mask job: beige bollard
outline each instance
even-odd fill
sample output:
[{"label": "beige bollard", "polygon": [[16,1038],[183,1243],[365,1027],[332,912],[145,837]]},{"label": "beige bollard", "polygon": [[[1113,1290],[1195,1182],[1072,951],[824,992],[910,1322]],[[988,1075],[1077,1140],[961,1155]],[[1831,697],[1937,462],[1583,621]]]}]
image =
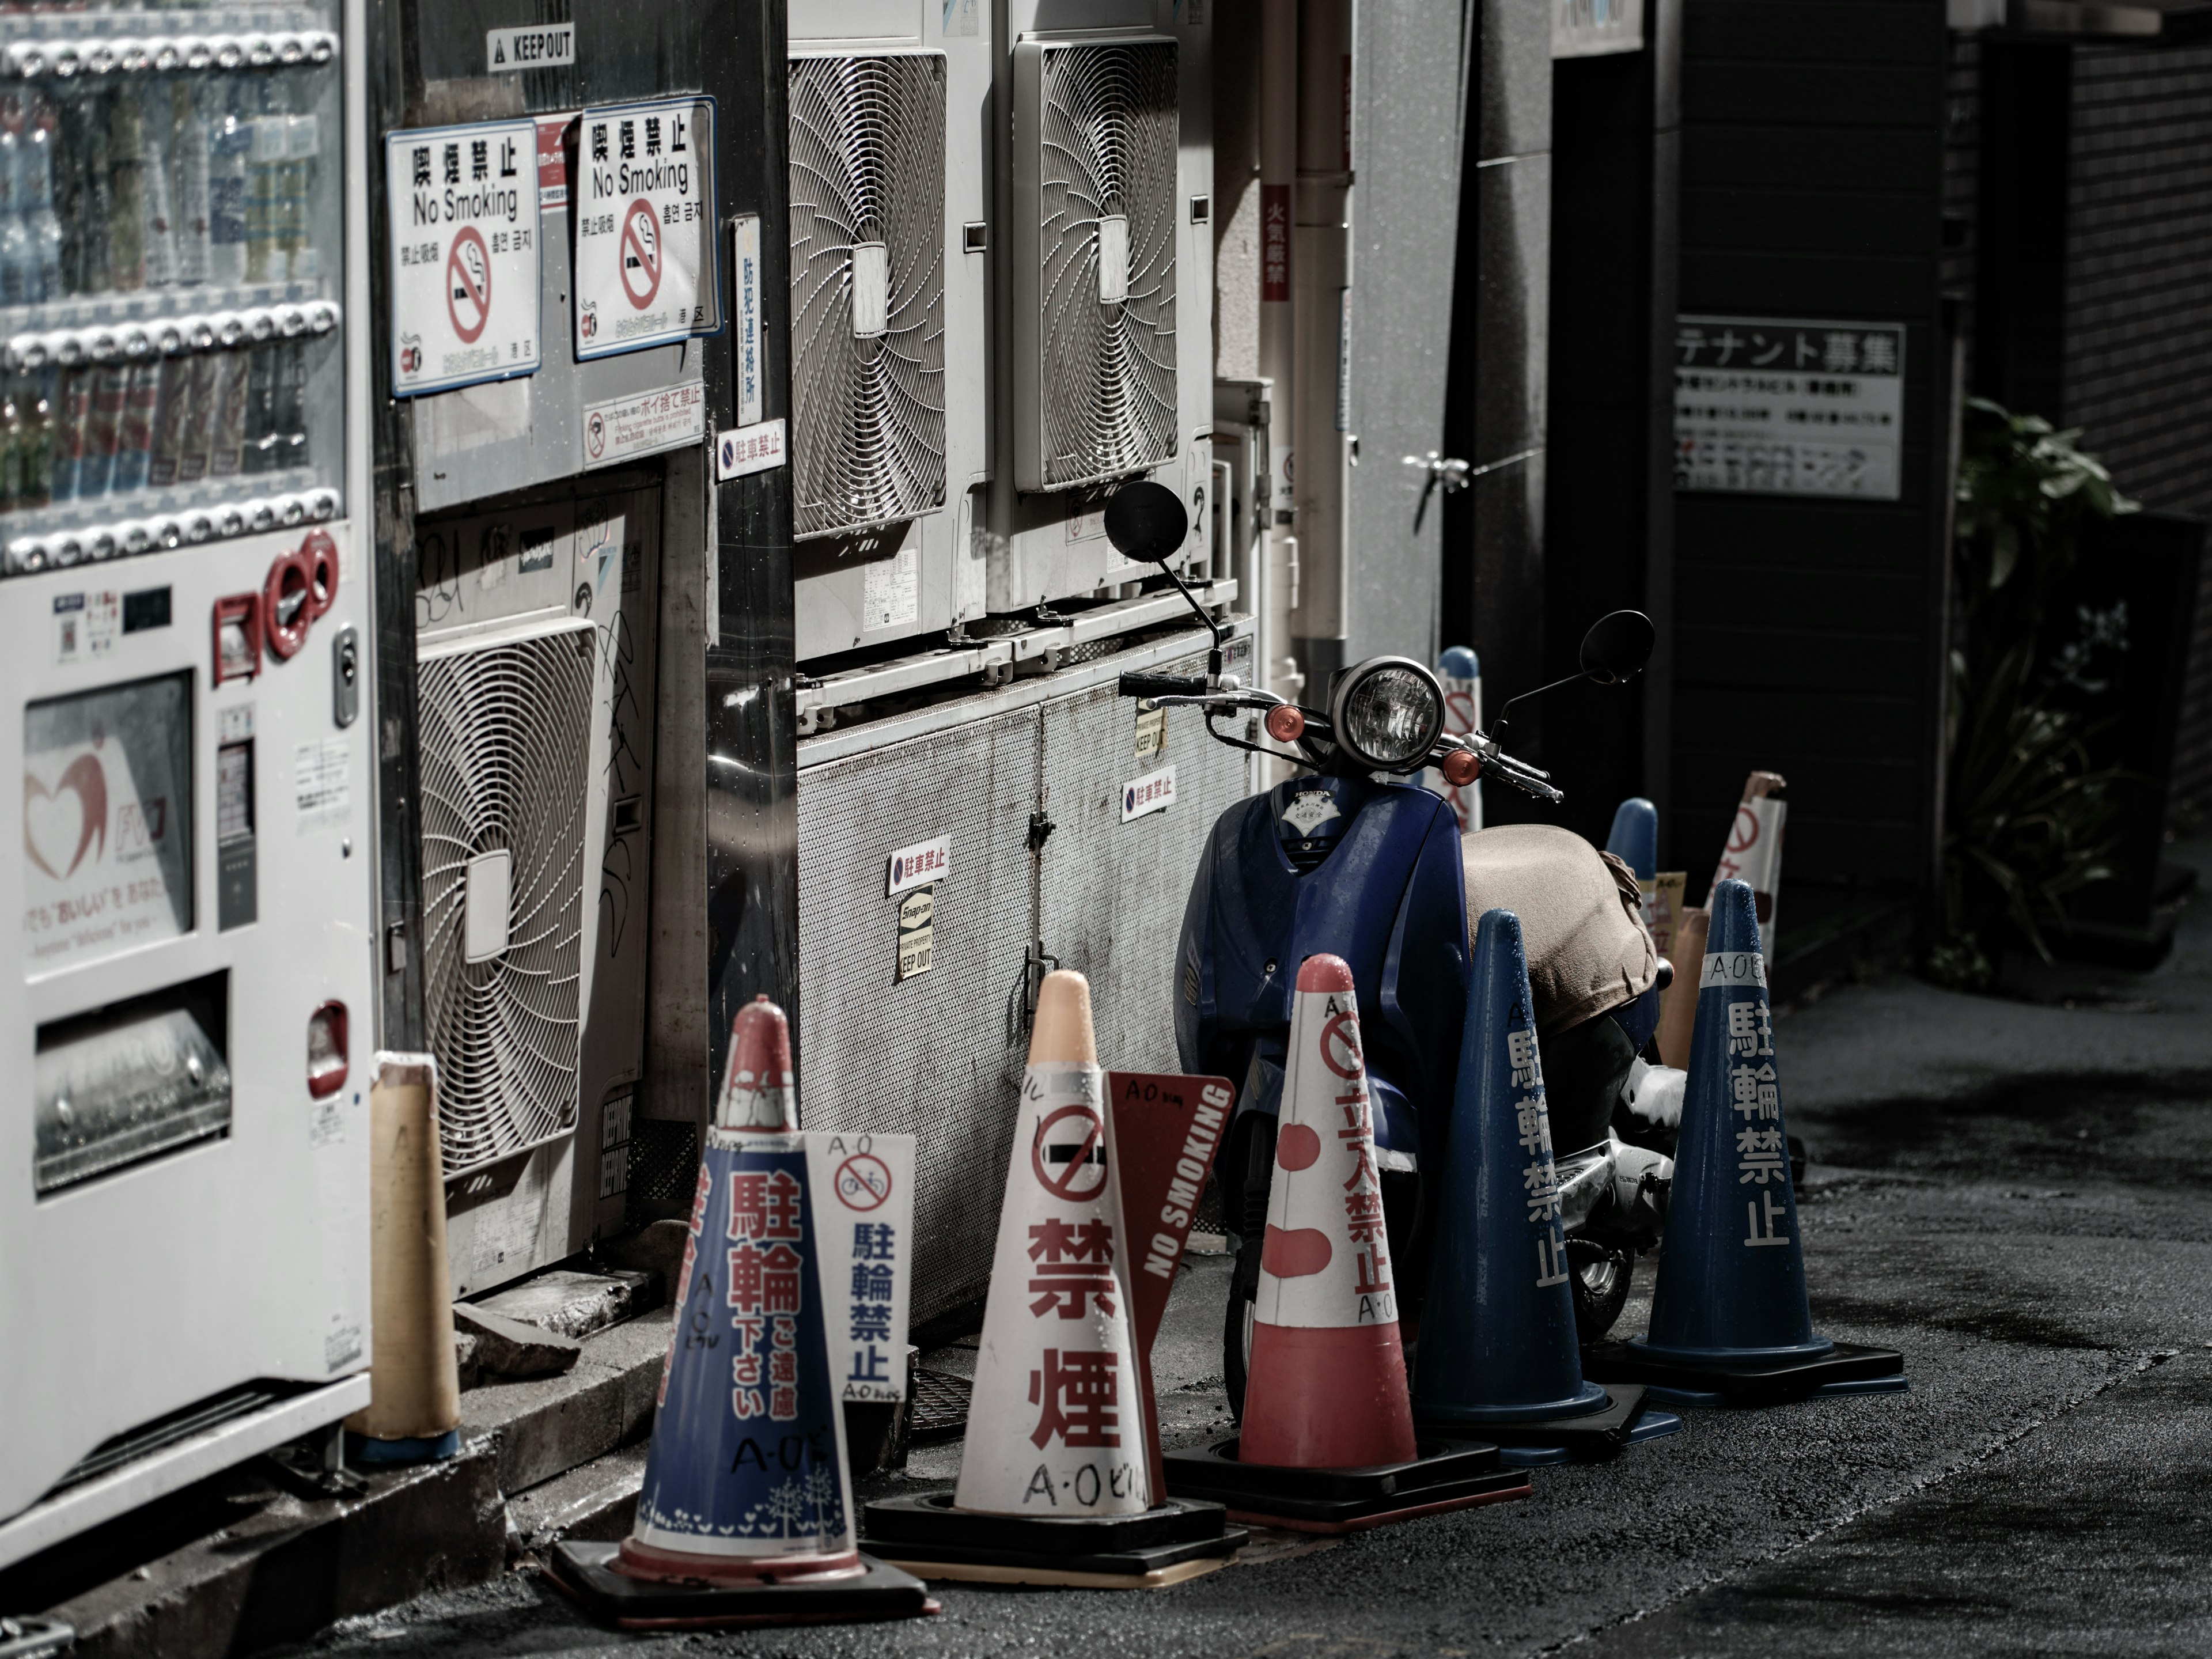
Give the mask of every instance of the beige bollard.
[{"label": "beige bollard", "polygon": [[356,1451],[356,1462],[415,1462],[452,1454],[446,1440],[459,1425],[459,1392],[451,1300],[441,1157],[436,1114],[434,1059],[430,1055],[379,1052],[370,1100],[371,1174],[372,1401],[347,1421],[347,1428],[373,1443]]},{"label": "beige bollard", "polygon": [[1657,1036],[1662,1064],[1680,1070],[1687,1070],[1698,1000],[1698,984],[1711,921],[1710,909],[1700,908],[1685,911],[1677,925],[1670,961],[1674,969],[1674,979],[1664,995]]}]

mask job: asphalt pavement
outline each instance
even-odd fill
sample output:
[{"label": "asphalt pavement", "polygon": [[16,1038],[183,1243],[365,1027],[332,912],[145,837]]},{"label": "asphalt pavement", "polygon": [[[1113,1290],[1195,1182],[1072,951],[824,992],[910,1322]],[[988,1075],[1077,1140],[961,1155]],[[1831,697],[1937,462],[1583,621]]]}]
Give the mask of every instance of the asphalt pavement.
[{"label": "asphalt pavement", "polygon": [[[1910,1391],[1752,1410],[1690,1409],[1684,1434],[1632,1449],[1612,1464],[1536,1470],[1532,1499],[1412,1522],[1337,1541],[1269,1534],[1231,1568],[1167,1590],[1122,1594],[941,1586],[939,1616],[894,1625],[631,1638],[597,1628],[531,1571],[334,1629],[307,1652],[369,1656],[1119,1654],[1231,1659],[1539,1654],[1575,1645],[1595,1656],[2202,1653],[2212,1649],[2212,1576],[2202,1565],[2212,1501],[2212,836],[2176,848],[2205,888],[2167,963],[2150,975],[2035,968],[2016,976],[2011,998],[1967,998],[1899,975],[1842,989],[1776,1020],[1786,1115],[1815,1158],[1799,1201],[1816,1326],[1832,1336],[1903,1350]],[[1178,1284],[1159,1360],[1163,1424],[1173,1444],[1226,1431],[1216,1334],[1226,1262],[1201,1257]],[[906,1487],[949,1481],[958,1448],[917,1449]],[[1650,1262],[1620,1330],[1638,1333],[1649,1314]]]}]

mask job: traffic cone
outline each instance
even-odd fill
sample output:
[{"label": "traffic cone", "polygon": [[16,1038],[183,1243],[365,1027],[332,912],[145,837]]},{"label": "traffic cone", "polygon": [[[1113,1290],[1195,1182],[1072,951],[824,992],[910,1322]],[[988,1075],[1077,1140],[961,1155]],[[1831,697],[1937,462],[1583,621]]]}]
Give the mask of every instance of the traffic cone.
[{"label": "traffic cone", "polygon": [[1645,1409],[1643,1387],[1630,1383],[1610,1391],[1583,1377],[1570,1280],[1571,1273],[1521,927],[1514,912],[1496,908],[1481,916],[1440,1193],[1441,1212],[1415,1376],[1413,1413],[1424,1429],[1443,1433],[1478,1431],[1502,1443],[1505,1462],[1522,1466],[1611,1455],[1625,1444],[1679,1431],[1679,1417]]},{"label": "traffic cone", "polygon": [[1815,1394],[1880,1392],[1905,1388],[1901,1355],[1893,1350],[1837,1343],[1812,1329],[1753,894],[1741,881],[1723,880],[1711,900],[1711,931],[1698,979],[1698,1015],[1672,1192],[1648,1338],[1598,1346],[1584,1356],[1588,1374],[1609,1380],[1645,1382],[1673,1399],[1749,1401]]},{"label": "traffic cone", "polygon": [[459,1450],[459,1403],[436,1099],[436,1066],[432,1055],[379,1052],[370,1098],[372,1401],[346,1421],[346,1455],[357,1465],[414,1464],[453,1457]]},{"label": "traffic cone", "polygon": [[842,1415],[830,1358],[818,1225],[809,1190],[805,1140],[796,1131],[788,1029],[781,1011],[763,995],[737,1014],[724,1084],[698,1181],[654,1428],[632,1536],[618,1544],[563,1542],[553,1552],[553,1576],[592,1611],[625,1627],[828,1622],[904,1617],[936,1610],[920,1581],[856,1550]]},{"label": "traffic cone", "polygon": [[1632,797],[1623,800],[1615,811],[1606,848],[1626,862],[1641,883],[1650,883],[1656,875],[1657,816],[1655,805],[1646,798]]},{"label": "traffic cone", "polygon": [[1294,996],[1266,1232],[1254,1316],[1242,1437],[1166,1458],[1170,1490],[1223,1498],[1233,1518],[1318,1532],[1340,1532],[1528,1493],[1525,1476],[1504,1469],[1495,1445],[1452,1441],[1419,1443],[1411,1414],[1352,975],[1340,957],[1317,954],[1301,963]]},{"label": "traffic cone", "polygon": [[871,1504],[868,1538],[897,1564],[927,1577],[1117,1588],[1157,1588],[1223,1567],[1245,1539],[1218,1504],[1174,1499],[1151,1492],[1151,1437],[1132,1322],[1131,1250],[1143,1248],[1122,1221],[1111,1114],[1097,1060],[1087,981],[1063,969],[1042,981],[1011,1155],[957,1490]]}]

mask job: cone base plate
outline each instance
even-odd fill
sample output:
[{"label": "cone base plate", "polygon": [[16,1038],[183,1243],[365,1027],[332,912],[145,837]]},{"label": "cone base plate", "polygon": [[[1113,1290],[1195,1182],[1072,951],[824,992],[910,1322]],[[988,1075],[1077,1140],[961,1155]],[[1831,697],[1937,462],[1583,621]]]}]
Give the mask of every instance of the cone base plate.
[{"label": "cone base plate", "polygon": [[[1501,1449],[1501,1457],[1509,1468],[1524,1468],[1556,1466],[1581,1462],[1600,1461],[1614,1454],[1607,1451],[1593,1456],[1587,1448],[1577,1448],[1566,1444],[1519,1444]],[[1682,1431],[1685,1420],[1673,1412],[1654,1408],[1652,1403],[1667,1391],[1653,1389],[1645,1392],[1645,1406],[1629,1429],[1625,1443],[1631,1446]]]},{"label": "cone base plate", "polygon": [[1053,1518],[975,1514],[952,1509],[949,1492],[881,1500],[866,1507],[866,1541],[896,1565],[922,1578],[1116,1589],[1161,1588],[1226,1566],[1249,1534],[1231,1525],[1220,1504],[1175,1498],[1137,1516]]},{"label": "cone base plate", "polygon": [[614,1571],[617,1542],[565,1541],[555,1547],[548,1565],[551,1580],[596,1618],[623,1629],[722,1628],[870,1621],[933,1614],[940,1609],[920,1580],[885,1562],[861,1553],[862,1575],[847,1579],[726,1587],[644,1581]]},{"label": "cone base plate", "polygon": [[[1503,1461],[1510,1466],[1528,1467],[1511,1453],[1517,1448],[1563,1448],[1571,1458],[1594,1459],[1611,1456],[1638,1437],[1635,1431],[1649,1412],[1644,1384],[1615,1383],[1607,1389],[1607,1402],[1602,1410],[1569,1416],[1516,1421],[1484,1420],[1479,1426],[1480,1432],[1502,1448]],[[1479,1425],[1455,1422],[1442,1415],[1428,1415],[1416,1406],[1416,1430],[1425,1437],[1471,1432]]]},{"label": "cone base plate", "polygon": [[1436,1438],[1419,1442],[1419,1456],[1411,1462],[1352,1468],[1310,1468],[1240,1464],[1237,1460],[1237,1440],[1231,1438],[1202,1448],[1168,1453],[1164,1460],[1167,1483],[1172,1493],[1224,1503],[1231,1521],[1328,1534],[1360,1530],[1423,1515],[1529,1496],[1526,1474],[1504,1468],[1494,1443]]},{"label": "cone base plate", "polygon": [[1888,1348],[1837,1342],[1828,1352],[1811,1358],[1771,1359],[1751,1358],[1735,1363],[1662,1356],[1638,1342],[1603,1342],[1583,1351],[1584,1375],[1606,1382],[1643,1382],[1672,1403],[1756,1404],[1836,1394],[1894,1391],[1905,1386],[1901,1352]]},{"label": "cone base plate", "polygon": [[939,1491],[877,1500],[865,1505],[862,1541],[883,1555],[926,1559],[954,1559],[945,1550],[1048,1558],[1133,1558],[1141,1553],[1218,1542],[1226,1533],[1226,1512],[1220,1503],[1173,1497],[1140,1514],[1114,1516],[1012,1516],[961,1510],[953,1507],[953,1492]]}]

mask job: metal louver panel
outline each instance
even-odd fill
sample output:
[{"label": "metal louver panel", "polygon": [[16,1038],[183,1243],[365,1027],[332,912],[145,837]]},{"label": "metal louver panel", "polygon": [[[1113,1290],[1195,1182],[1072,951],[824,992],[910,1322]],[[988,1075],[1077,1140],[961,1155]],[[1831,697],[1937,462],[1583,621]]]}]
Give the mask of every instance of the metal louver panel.
[{"label": "metal louver panel", "polygon": [[939,53],[793,59],[788,89],[792,349],[792,446],[796,535],[802,539],[905,521],[943,507],[946,499],[945,342],[945,64]]},{"label": "metal louver panel", "polygon": [[[428,657],[419,667],[420,770],[426,1012],[439,1074],[438,1105],[445,1173],[448,1177],[571,1133],[578,1121],[582,929],[594,630],[586,626]],[[503,948],[486,957],[479,933],[499,919],[469,916],[468,877],[502,852],[509,858]]]},{"label": "metal louver panel", "polygon": [[1016,361],[1024,391],[1018,434],[1018,483],[1025,489],[1057,489],[1125,476],[1172,461],[1178,455],[1176,316],[1178,152],[1178,71],[1175,44],[1152,41],[1091,46],[1026,45],[1017,55],[1023,120],[1018,118],[1014,163],[1018,208]]}]

